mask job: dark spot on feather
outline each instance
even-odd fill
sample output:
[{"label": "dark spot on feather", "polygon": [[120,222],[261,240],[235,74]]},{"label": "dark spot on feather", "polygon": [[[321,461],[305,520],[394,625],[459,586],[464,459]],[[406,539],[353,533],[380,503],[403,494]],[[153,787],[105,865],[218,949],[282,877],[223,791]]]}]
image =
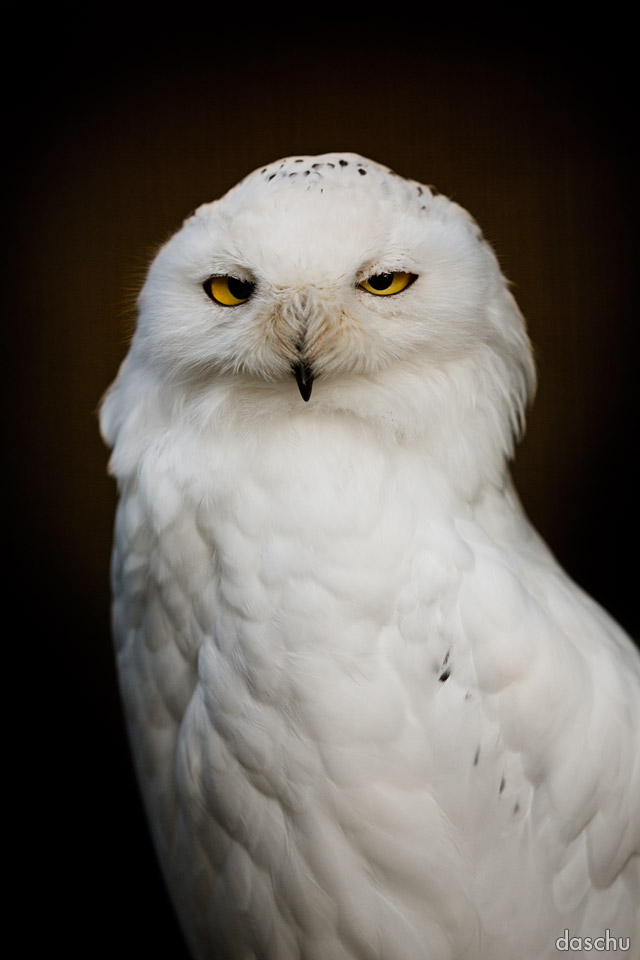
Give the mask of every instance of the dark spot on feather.
[{"label": "dark spot on feather", "polygon": [[443,666],[444,668],[447,664],[449,660],[451,651],[449,649],[446,654],[443,661]]},{"label": "dark spot on feather", "polygon": [[276,174],[274,173],[268,177],[268,181],[270,181],[275,178]]},{"label": "dark spot on feather", "polygon": [[504,775],[501,780],[499,790],[499,794],[502,794],[503,790],[504,790],[506,781]]},{"label": "dark spot on feather", "polygon": [[440,674],[439,678],[438,678],[440,682],[445,682],[449,677],[451,673],[450,669],[448,668],[447,668]]},{"label": "dark spot on feather", "polygon": [[480,746],[478,746],[475,753],[474,757],[473,764],[474,767],[478,765],[479,758],[480,752]]},{"label": "dark spot on feather", "polygon": [[466,701],[470,701],[472,699],[472,695],[470,691],[467,691],[465,695],[465,699]]},{"label": "dark spot on feather", "polygon": [[340,166],[346,167],[347,165],[348,167],[349,162],[343,159],[342,158],[339,162]]},{"label": "dark spot on feather", "polygon": [[517,815],[520,809],[520,805],[519,802],[516,802],[514,806],[514,810],[513,811],[514,815]]},{"label": "dark spot on feather", "polygon": [[364,169],[360,167],[359,169],[358,167],[358,173],[361,175],[366,175],[367,171]]}]

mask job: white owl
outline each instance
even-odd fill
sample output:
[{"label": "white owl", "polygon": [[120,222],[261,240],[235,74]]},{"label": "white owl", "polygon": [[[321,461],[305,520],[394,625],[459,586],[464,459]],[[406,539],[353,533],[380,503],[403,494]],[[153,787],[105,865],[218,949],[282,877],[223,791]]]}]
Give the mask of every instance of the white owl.
[{"label": "white owl", "polygon": [[622,630],[565,575],[526,518],[510,482],[507,466],[535,381],[525,325],[491,251],[473,220],[456,203],[367,159],[349,153],[285,159],[255,171],[220,200],[200,207],[158,253],[141,294],[138,325],[131,348],[102,406],[102,425],[120,492],[113,561],[114,625],[120,681],[138,775],[162,868],[191,950],[198,960],[500,960],[555,958],[568,943],[640,957],[640,657]]}]

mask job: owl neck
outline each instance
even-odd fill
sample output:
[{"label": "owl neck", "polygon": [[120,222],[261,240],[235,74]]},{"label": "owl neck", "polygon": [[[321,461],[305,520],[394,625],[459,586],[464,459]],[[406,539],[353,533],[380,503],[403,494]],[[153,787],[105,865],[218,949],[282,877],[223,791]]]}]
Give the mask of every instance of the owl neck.
[{"label": "owl neck", "polygon": [[269,383],[248,377],[219,377],[187,400],[177,395],[171,400],[165,389],[165,409],[171,418],[188,419],[201,432],[210,436],[212,443],[229,436],[259,448],[269,438],[293,432],[297,437],[320,429],[327,444],[333,432],[338,446],[351,434],[363,437],[391,458],[401,450],[419,458],[424,468],[444,488],[449,484],[451,495],[469,502],[479,496],[486,486],[504,486],[516,437],[521,429],[523,401],[500,369],[482,369],[475,365],[439,363],[385,371],[325,380],[317,378],[308,403],[301,398],[295,381]]},{"label": "owl neck", "polygon": [[145,456],[144,451],[159,435],[191,433],[212,448],[233,438],[235,445],[249,445],[258,457],[260,449],[277,437],[310,435],[321,429],[325,444],[348,444],[350,435],[360,437],[386,457],[392,458],[402,452],[418,458],[423,472],[455,498],[471,503],[490,486],[504,486],[515,441],[522,429],[526,399],[525,377],[493,351],[447,362],[425,358],[409,364],[405,362],[370,373],[316,378],[309,402],[303,401],[293,376],[287,381],[268,382],[246,374],[217,374],[194,383],[171,382],[147,364],[125,362],[118,379],[105,404],[102,417],[104,435],[114,445],[113,468],[117,476],[130,471]]}]

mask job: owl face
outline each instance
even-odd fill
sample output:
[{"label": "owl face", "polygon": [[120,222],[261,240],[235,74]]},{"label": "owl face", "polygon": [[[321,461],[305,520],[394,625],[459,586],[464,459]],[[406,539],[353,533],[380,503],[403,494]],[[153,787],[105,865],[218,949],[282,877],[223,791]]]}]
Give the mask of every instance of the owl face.
[{"label": "owl face", "polygon": [[[251,174],[220,200],[200,207],[158,254],[141,295],[137,345],[170,378],[191,382],[233,376],[241,386],[269,382],[302,402],[311,400],[312,394],[360,378],[372,378],[399,363],[407,369],[441,367],[487,347],[506,354],[527,349],[520,316],[509,297],[495,259],[474,221],[457,204],[370,161],[350,153],[280,160]],[[508,304],[510,309],[491,309],[497,303]]]}]

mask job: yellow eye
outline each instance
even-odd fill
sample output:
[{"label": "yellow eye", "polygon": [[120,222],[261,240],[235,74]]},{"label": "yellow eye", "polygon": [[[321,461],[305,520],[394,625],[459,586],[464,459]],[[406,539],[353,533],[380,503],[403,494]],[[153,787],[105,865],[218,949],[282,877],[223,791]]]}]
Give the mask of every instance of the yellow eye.
[{"label": "yellow eye", "polygon": [[392,295],[400,292],[406,288],[417,279],[416,275],[406,272],[396,272],[392,273],[379,274],[371,276],[359,284],[360,287],[370,293],[383,296]]},{"label": "yellow eye", "polygon": [[246,302],[253,292],[255,284],[250,281],[244,281],[231,276],[216,276],[208,279],[203,285],[205,291],[212,300],[224,306],[234,306]]}]

